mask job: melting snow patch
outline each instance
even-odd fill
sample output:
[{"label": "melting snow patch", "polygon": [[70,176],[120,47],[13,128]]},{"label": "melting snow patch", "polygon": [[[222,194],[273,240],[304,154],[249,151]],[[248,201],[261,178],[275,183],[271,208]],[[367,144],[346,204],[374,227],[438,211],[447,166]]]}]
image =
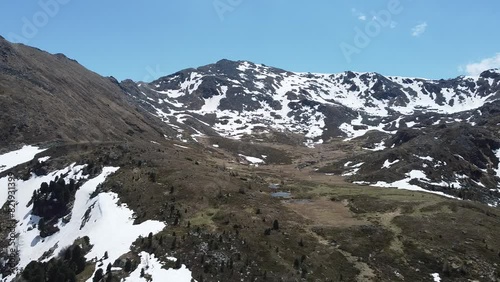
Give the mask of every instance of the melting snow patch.
[{"label": "melting snow patch", "polygon": [[364,163],[365,162],[361,162],[357,164],[351,165],[353,163],[350,161],[345,164],[344,163],[344,167],[349,167],[351,170],[342,174],[342,176],[352,176],[356,174],[360,169],[360,168]]},{"label": "melting snow patch", "polygon": [[353,165],[348,165],[352,162],[349,162],[344,165],[344,166],[352,168],[351,169],[351,170],[342,174],[342,176],[352,176],[356,174],[357,174],[360,169],[360,167],[365,163],[363,162]]},{"label": "melting snow patch", "polygon": [[432,162],[435,160],[433,158],[429,156],[425,157],[423,157],[415,155],[416,157],[422,160],[424,160]]},{"label": "melting snow patch", "polygon": [[[383,123],[381,123],[377,126],[373,126],[367,125],[362,123],[363,119],[361,115],[359,115],[358,118],[353,120],[349,123],[344,123],[339,126],[339,129],[345,133],[345,134],[349,137],[343,140],[345,141],[349,141],[358,137],[360,137],[364,135],[369,131],[374,130],[391,134],[395,133],[395,131],[387,131],[383,128],[387,125]],[[357,126],[362,126],[358,128],[354,127]]]},{"label": "melting snow patch", "polygon": [[[144,273],[151,276],[152,281],[167,281],[190,282],[192,278],[191,271],[183,265],[180,269],[164,269],[162,264],[153,254],[149,254],[145,252],[140,252],[141,262],[139,266],[131,273],[129,277],[125,279],[125,282],[143,282],[151,281],[141,276],[141,270],[144,269]],[[176,261],[176,259],[170,257],[166,259],[173,261]]]},{"label": "melting snow patch", "polygon": [[433,281],[436,282],[440,282],[441,280],[440,275],[437,273],[431,274],[432,278],[433,276]]},{"label": "melting snow patch", "polygon": [[[500,163],[499,161],[499,165],[496,169],[496,173],[497,177],[500,177]],[[495,153],[496,157],[500,160],[500,149],[498,149]],[[499,185],[500,187],[500,184]]]},{"label": "melting snow patch", "polygon": [[395,187],[399,189],[402,189],[414,191],[426,192],[435,194],[451,198],[456,198],[446,194],[442,192],[426,190],[418,186],[408,183],[413,179],[417,179],[424,182],[428,182],[430,180],[426,176],[424,172],[419,170],[413,170],[406,174],[407,178],[397,181],[390,183],[380,181],[371,185],[378,187]]},{"label": "melting snow patch", "polygon": [[349,166],[353,168],[358,168],[362,166],[364,163],[365,162],[360,162],[360,163],[353,165]]},{"label": "melting snow patch", "polygon": [[50,159],[50,156],[48,156],[44,157],[38,158],[38,162],[42,163],[45,162]]},{"label": "melting snow patch", "polygon": [[406,122],[407,127],[410,128],[411,128],[416,125],[416,122],[410,121],[412,122]]},{"label": "melting snow patch", "polygon": [[189,149],[189,147],[184,146],[176,144],[173,145],[176,147],[178,147],[184,149]]},{"label": "melting snow patch", "polygon": [[379,143],[373,144],[375,145],[374,148],[362,148],[364,149],[372,151],[381,151],[386,149],[385,145],[384,145],[385,143],[386,142],[382,141]]},{"label": "melting snow patch", "polygon": [[249,162],[253,164],[261,164],[265,163],[264,160],[263,160],[259,158],[248,156],[244,156],[246,155],[239,154],[239,156],[244,158]]},{"label": "melting snow patch", "polygon": [[219,148],[219,146],[220,145],[216,144],[211,145],[216,148]]},{"label": "melting snow patch", "polygon": [[25,146],[20,149],[13,151],[0,155],[0,173],[18,165],[29,161],[33,159],[35,155],[41,152],[45,151],[45,149],[40,149],[39,147],[31,146]]},{"label": "melting snow patch", "polygon": [[393,165],[399,162],[401,160],[396,160],[392,162],[391,162],[387,159],[384,163],[382,167],[383,168],[389,168]]}]

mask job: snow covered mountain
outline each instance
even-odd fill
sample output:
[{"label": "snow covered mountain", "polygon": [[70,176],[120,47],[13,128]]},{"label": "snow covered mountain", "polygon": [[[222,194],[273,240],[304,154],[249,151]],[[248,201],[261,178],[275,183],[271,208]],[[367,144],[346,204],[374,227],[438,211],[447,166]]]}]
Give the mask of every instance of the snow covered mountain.
[{"label": "snow covered mountain", "polygon": [[433,278],[495,281],[498,276],[500,214],[494,206],[500,206],[500,71],[489,70],[474,78],[462,77],[446,80],[388,77],[373,73],[312,74],[291,72],[248,62],[223,61],[196,69],[187,69],[147,84],[101,77],[61,54],[54,55],[20,44],[12,44],[0,37],[0,137],[0,238],[0,280],[13,281],[310,281],[426,281]]},{"label": "snow covered mountain", "polygon": [[368,130],[373,129],[385,132],[390,132],[406,126],[411,127],[416,122],[403,122],[413,116],[424,114],[435,114],[434,121],[442,120],[442,115],[450,115],[460,112],[475,109],[500,98],[500,71],[492,70],[484,72],[478,77],[462,77],[446,80],[429,80],[417,78],[386,77],[376,73],[362,73],[348,72],[337,74],[296,73],[243,61],[236,61],[221,60],[215,64],[193,69],[184,70],[149,83],[139,83],[135,85],[129,81],[122,82],[122,87],[142,103],[143,107],[162,119],[194,133],[217,134],[227,137],[240,138],[245,135],[273,131],[285,131],[303,134],[307,143],[322,143],[336,137],[354,137],[362,135]]},{"label": "snow covered mountain", "polygon": [[[336,74],[297,73],[244,61],[222,60],[214,64],[178,72],[149,83],[125,81],[120,86],[144,108],[178,130],[177,138],[186,141],[201,135],[218,136],[260,142],[270,135],[281,133],[293,134],[302,138],[302,143],[310,147],[320,144],[330,144],[339,140],[360,142],[365,152],[338,162],[321,170],[328,173],[336,172],[356,183],[431,191],[463,198],[472,198],[495,206],[499,204],[500,192],[500,178],[492,168],[499,168],[499,163],[495,153],[500,147],[500,140],[496,130],[500,98],[500,70],[494,69],[483,72],[479,77],[459,77],[452,79],[431,80],[418,78],[388,77],[375,73],[363,73],[347,72]],[[470,187],[474,192],[463,192]],[[349,163],[359,165],[352,168]]]}]

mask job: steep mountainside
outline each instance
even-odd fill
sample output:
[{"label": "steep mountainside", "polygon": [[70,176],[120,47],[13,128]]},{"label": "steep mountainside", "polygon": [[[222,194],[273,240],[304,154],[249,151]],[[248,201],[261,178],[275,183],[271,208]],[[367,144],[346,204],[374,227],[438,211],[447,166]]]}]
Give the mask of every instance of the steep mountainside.
[{"label": "steep mountainside", "polygon": [[86,69],[73,60],[69,59],[61,54],[52,55],[37,49],[18,44],[12,44],[0,37],[0,107],[2,108],[0,122],[0,142],[3,146],[20,142],[30,144],[49,140],[54,141],[116,141],[131,140],[133,135],[147,140],[163,138],[165,124],[159,124],[155,118],[137,108],[123,93],[116,79],[102,77]]}]

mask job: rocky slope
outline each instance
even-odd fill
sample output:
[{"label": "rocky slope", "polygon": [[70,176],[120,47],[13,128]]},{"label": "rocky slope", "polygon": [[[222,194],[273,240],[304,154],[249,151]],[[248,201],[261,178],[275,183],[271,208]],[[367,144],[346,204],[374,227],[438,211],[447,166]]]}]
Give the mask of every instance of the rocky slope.
[{"label": "rocky slope", "polygon": [[131,136],[135,135],[147,140],[163,138],[163,134],[168,133],[168,126],[161,124],[147,113],[136,108],[133,102],[124,95],[117,81],[113,78],[104,78],[86,69],[75,61],[68,58],[61,54],[52,55],[43,51],[20,44],[12,44],[0,37],[0,106],[2,110],[0,114],[0,144],[4,146],[21,142],[28,144],[50,140],[55,141],[115,141],[132,140]]}]

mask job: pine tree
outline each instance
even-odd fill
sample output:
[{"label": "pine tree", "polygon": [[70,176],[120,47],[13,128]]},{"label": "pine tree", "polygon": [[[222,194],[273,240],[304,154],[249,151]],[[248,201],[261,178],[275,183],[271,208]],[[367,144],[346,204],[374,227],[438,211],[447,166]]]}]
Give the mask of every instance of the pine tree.
[{"label": "pine tree", "polygon": [[39,222],[38,223],[38,229],[39,231],[43,231],[45,228],[45,220],[44,218],[40,218]]},{"label": "pine tree", "polygon": [[174,238],[171,245],[171,250],[175,250],[176,248],[176,238],[178,237],[174,237]]},{"label": "pine tree", "polygon": [[132,263],[130,259],[128,258],[127,258],[124,268],[125,272],[130,273],[132,269]]},{"label": "pine tree", "polygon": [[100,267],[96,272],[93,279],[93,282],[99,282],[103,277],[103,271]]},{"label": "pine tree", "polygon": [[302,239],[300,239],[299,243],[298,243],[300,247],[304,247],[304,244]]},{"label": "pine tree", "polygon": [[72,251],[71,254],[71,261],[74,265],[76,267],[75,272],[77,273],[81,273],[85,268],[86,260],[84,256],[80,247],[81,246],[75,245],[77,246],[74,246]]},{"label": "pine tree", "polygon": [[107,267],[106,272],[109,273],[111,272],[112,266],[110,262]]},{"label": "pine tree", "polygon": [[175,269],[180,269],[182,266],[180,258],[179,260],[178,258],[175,262],[174,270]]},{"label": "pine tree", "polygon": [[264,235],[269,236],[271,234],[271,230],[272,229],[269,228],[265,229],[264,234]]},{"label": "pine tree", "polygon": [[273,225],[273,229],[275,230],[279,230],[279,224],[278,220],[274,220]]},{"label": "pine tree", "polygon": [[152,247],[152,243],[153,235],[151,231],[148,236],[148,248],[151,248]]}]

